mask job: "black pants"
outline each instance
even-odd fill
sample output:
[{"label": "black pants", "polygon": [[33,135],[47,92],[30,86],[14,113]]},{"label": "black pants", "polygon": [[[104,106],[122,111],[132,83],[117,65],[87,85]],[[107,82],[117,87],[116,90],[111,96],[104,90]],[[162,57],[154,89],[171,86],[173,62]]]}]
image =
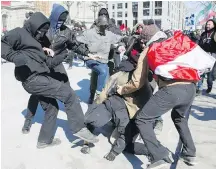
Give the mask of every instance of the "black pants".
[{"label": "black pants", "polygon": [[[52,76],[52,78],[64,83],[70,87],[69,79],[68,78],[67,73],[62,63],[60,64],[53,69],[51,69],[51,71],[49,75],[51,78]],[[38,96],[34,95],[31,95],[29,99],[28,104],[27,113],[25,118],[27,119],[31,119],[34,115],[35,116],[38,104],[39,104],[39,100]]]},{"label": "black pants", "polygon": [[136,118],[136,123],[139,130],[142,138],[147,148],[152,162],[154,162],[162,159],[168,155],[168,150],[157,141],[153,128],[153,124],[156,119],[165,113],[172,109],[171,116],[175,126],[180,136],[180,138],[183,144],[183,148],[182,152],[189,156],[195,156],[196,150],[188,125],[188,121],[186,117],[185,118],[185,113],[189,110],[190,106],[191,106],[195,96],[195,91],[196,89],[195,84],[191,83],[192,84],[182,84],[164,87],[162,88],[152,96],[145,106],[141,109]]},{"label": "black pants", "polygon": [[44,121],[41,128],[39,136],[38,141],[41,142],[49,143],[52,138],[53,138],[54,132],[57,116],[58,108],[56,99],[59,100],[64,103],[70,130],[74,133],[78,132],[80,130],[84,127],[84,114],[83,114],[79,99],[76,95],[72,88],[71,89],[70,85],[66,84],[55,79],[48,75],[38,75],[34,77],[25,81],[23,84],[24,89],[29,93],[37,96],[41,104],[41,105],[45,112],[45,116]]},{"label": "black pants", "polygon": [[216,61],[213,67],[212,71],[207,73],[207,82],[208,88],[212,88],[213,84],[213,80],[214,81],[216,77],[215,78],[216,74]]},{"label": "black pants", "polygon": [[99,128],[105,125],[112,119],[114,120],[115,124],[120,135],[120,137],[116,139],[115,143],[113,144],[112,151],[113,151],[118,154],[122,153],[124,150],[127,152],[139,155],[141,154],[146,156],[147,152],[145,145],[140,143],[135,143],[135,141],[139,133],[138,129],[135,124],[133,120],[130,122],[126,105],[125,104],[123,99],[117,96],[113,96],[101,104],[94,104],[90,106],[86,114],[85,115],[85,123],[92,132],[95,128]]}]

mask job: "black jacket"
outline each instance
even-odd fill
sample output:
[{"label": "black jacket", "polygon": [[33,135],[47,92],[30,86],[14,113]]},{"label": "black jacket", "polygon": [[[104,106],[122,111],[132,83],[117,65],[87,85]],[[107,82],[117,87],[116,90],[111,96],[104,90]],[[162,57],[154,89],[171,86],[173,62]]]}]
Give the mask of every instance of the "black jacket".
[{"label": "black jacket", "polygon": [[2,48],[1,57],[10,62],[13,62],[15,65],[15,75],[17,79],[18,80],[23,82],[24,81],[30,76],[43,73],[48,73],[50,72],[50,68],[52,68],[56,66],[61,63],[65,56],[65,55],[62,54],[58,56],[56,55],[54,58],[46,56],[43,50],[43,46],[34,38],[34,34],[35,36],[37,30],[43,25],[50,22],[48,20],[42,13],[38,12],[35,12],[31,17],[25,24],[23,28],[16,28],[8,32],[1,40],[1,46]]},{"label": "black jacket", "polygon": [[207,25],[208,21],[212,21],[214,24],[214,29],[210,32],[209,33],[206,29],[206,25],[205,28],[205,32],[202,33],[200,38],[199,43],[200,46],[204,51],[212,53],[216,53],[216,41],[214,37],[216,36],[216,23],[215,21],[211,19],[212,20],[208,20],[206,23]]}]

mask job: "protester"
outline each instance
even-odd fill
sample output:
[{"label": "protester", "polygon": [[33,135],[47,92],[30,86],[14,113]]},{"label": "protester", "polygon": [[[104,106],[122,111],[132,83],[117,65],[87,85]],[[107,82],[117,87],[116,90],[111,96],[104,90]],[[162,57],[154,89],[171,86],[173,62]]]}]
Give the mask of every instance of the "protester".
[{"label": "protester", "polygon": [[46,148],[46,147],[60,144],[60,139],[54,139],[54,134],[58,110],[58,105],[56,99],[57,99],[64,103],[69,124],[71,132],[76,136],[82,139],[93,143],[98,141],[96,137],[85,127],[84,122],[84,117],[79,100],[75,93],[71,87],[53,78],[50,70],[60,64],[66,56],[63,51],[59,51],[59,53],[55,53],[53,57],[46,56],[40,43],[41,39],[43,39],[49,28],[50,23],[46,17],[40,12],[35,12],[25,24],[23,28],[16,28],[10,31],[7,35],[2,38],[1,45],[2,52],[1,57],[15,64],[15,76],[17,80],[22,82],[23,87],[28,93],[39,96],[38,97],[42,107],[46,113],[45,114],[44,121],[41,128],[38,139],[37,148]]},{"label": "protester", "polygon": [[[199,78],[198,70],[210,68],[212,66],[211,62],[206,68],[206,63],[212,59],[207,55],[185,36],[184,36],[179,32],[174,33],[174,37],[167,40],[167,36],[160,31],[152,32],[153,29],[151,25],[150,29],[144,29],[144,39],[146,40],[148,48],[143,51],[144,58],[143,63],[144,70],[148,70],[150,68],[154,73],[157,68],[157,75],[154,74],[158,84],[159,90],[150,99],[139,112],[135,121],[140,132],[142,138],[148,150],[151,163],[147,168],[160,168],[168,163],[172,163],[173,161],[172,157],[169,151],[158,142],[153,130],[153,124],[158,117],[172,109],[171,116],[183,144],[183,148],[181,154],[181,158],[186,162],[191,165],[195,164],[196,149],[193,142],[188,126],[188,122],[185,114],[190,108],[195,96],[195,83]],[[181,52],[185,50],[187,42],[191,44],[191,48],[196,47],[200,54],[207,59],[203,65],[203,61],[198,58],[196,63],[187,62],[193,65],[197,70],[188,70],[181,66],[177,71],[177,73],[170,70],[169,72],[164,71],[165,66],[170,66],[167,64],[167,56],[173,57],[175,60],[175,55],[182,56]],[[117,91],[120,95],[125,94],[125,88],[128,94],[128,91],[135,91],[137,87],[130,80],[127,84],[119,86]],[[176,47],[173,43],[184,44],[184,45]],[[171,46],[176,53],[169,51]],[[162,63],[164,68],[158,69]],[[143,70],[141,74],[146,73]],[[178,48],[181,47],[182,51]],[[186,62],[191,60],[185,60]],[[185,63],[181,64],[185,66]],[[185,73],[185,71],[189,72]],[[183,75],[187,74],[187,76]]]},{"label": "protester", "polygon": [[[119,28],[116,26],[115,21],[114,19],[110,19],[109,14],[106,8],[101,8],[98,14],[98,17],[103,16],[104,16],[108,19],[108,23],[109,23],[106,29],[117,35],[122,35],[122,34]],[[95,95],[97,87],[97,82],[98,76],[97,72],[93,71],[91,72],[90,87],[90,95],[88,103],[91,104],[92,104],[95,97]],[[112,46],[111,44],[109,55],[109,60],[108,64],[110,76],[113,72],[113,70],[115,66],[115,58],[118,58],[119,55],[116,53],[116,49],[113,44]],[[97,20],[98,19],[96,19],[91,27],[92,28],[96,26]],[[114,57],[114,61],[112,60]]]},{"label": "protester", "polygon": [[[71,52],[68,52],[68,50],[73,50],[77,52],[79,52],[83,55],[87,54],[88,49],[83,45],[78,47],[70,45],[73,44],[75,39],[75,33],[63,24],[66,20],[68,13],[66,9],[63,6],[55,4],[54,3],[50,18],[50,27],[46,35],[43,39],[39,40],[42,45],[52,49],[55,53],[63,53],[67,55],[67,58],[72,56]],[[35,115],[39,101],[38,97],[35,95],[31,95],[28,104],[27,113],[25,117],[24,127],[23,125],[22,132],[25,134],[29,133],[34,115]],[[59,64],[52,68],[50,70],[53,78],[64,83],[69,86],[70,86],[69,80],[65,69],[62,63],[59,63]]]},{"label": "protester", "polygon": [[97,26],[83,32],[83,34],[77,37],[78,41],[87,45],[91,54],[94,54],[94,58],[86,61],[87,66],[98,74],[97,84],[96,95],[99,95],[104,87],[109,75],[109,71],[107,63],[108,63],[109,59],[110,58],[108,58],[111,45],[117,43],[121,40],[121,36],[115,34],[111,32],[106,29],[108,25],[108,19],[104,16],[103,15],[98,18],[97,22]]},{"label": "protester", "polygon": [[[216,22],[213,20],[211,19],[207,21],[205,26],[205,30],[201,35],[199,42],[200,47],[205,51],[210,54],[215,58],[216,58]],[[216,78],[215,73],[216,75],[216,62],[213,68],[210,72],[207,73],[207,87],[206,93],[210,93],[212,89],[213,83],[213,82]],[[201,80],[198,82],[197,89],[197,94],[201,94],[203,81],[205,76],[203,75]]]}]

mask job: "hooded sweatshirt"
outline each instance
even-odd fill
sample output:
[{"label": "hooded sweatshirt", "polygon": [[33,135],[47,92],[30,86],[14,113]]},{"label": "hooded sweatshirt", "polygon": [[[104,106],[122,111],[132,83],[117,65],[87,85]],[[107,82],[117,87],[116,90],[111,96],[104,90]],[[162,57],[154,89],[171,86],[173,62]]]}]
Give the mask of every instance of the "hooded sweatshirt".
[{"label": "hooded sweatshirt", "polygon": [[58,23],[59,17],[64,13],[68,13],[68,11],[62,6],[58,4],[54,4],[52,10],[51,14],[49,18],[50,22],[50,28],[47,34],[47,36],[51,44],[50,48],[56,53],[58,54],[64,52],[64,53],[68,53],[67,49],[71,50],[83,56],[86,56],[89,52],[87,47],[83,44],[78,43],[76,40],[76,33],[75,31],[71,31],[68,27],[64,25],[64,22],[59,28]]},{"label": "hooded sweatshirt", "polygon": [[36,32],[44,25],[49,23],[48,19],[41,13],[39,12],[35,12],[31,17],[25,24],[23,28],[16,28],[10,31],[3,37],[2,36],[1,45],[2,48],[1,57],[10,62],[13,62],[15,65],[15,75],[17,79],[18,80],[23,82],[28,78],[33,75],[35,75],[43,73],[48,73],[50,72],[50,68],[59,64],[64,56],[52,58],[53,57],[47,57],[44,52],[43,49],[42,45],[35,39]]}]

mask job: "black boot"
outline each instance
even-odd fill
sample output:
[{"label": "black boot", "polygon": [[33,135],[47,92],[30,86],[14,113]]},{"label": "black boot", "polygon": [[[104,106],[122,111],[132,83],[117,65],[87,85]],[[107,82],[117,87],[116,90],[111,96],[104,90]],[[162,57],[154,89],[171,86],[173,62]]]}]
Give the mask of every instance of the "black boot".
[{"label": "black boot", "polygon": [[206,93],[210,93],[212,89],[212,86],[209,86],[207,90],[206,89]]}]

